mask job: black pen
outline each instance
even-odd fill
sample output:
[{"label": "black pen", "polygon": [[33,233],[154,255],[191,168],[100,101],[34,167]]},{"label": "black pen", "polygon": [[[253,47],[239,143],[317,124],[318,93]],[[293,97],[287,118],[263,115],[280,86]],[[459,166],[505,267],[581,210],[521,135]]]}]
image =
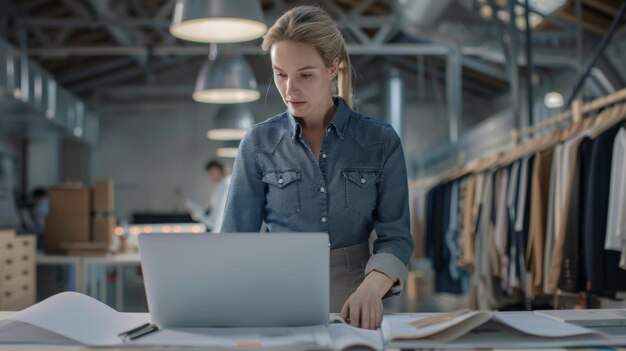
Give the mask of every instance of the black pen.
[{"label": "black pen", "polygon": [[118,336],[125,342],[136,339],[140,337],[148,334],[158,330],[158,326],[150,323],[146,323],[138,327],[125,332],[119,334]]}]

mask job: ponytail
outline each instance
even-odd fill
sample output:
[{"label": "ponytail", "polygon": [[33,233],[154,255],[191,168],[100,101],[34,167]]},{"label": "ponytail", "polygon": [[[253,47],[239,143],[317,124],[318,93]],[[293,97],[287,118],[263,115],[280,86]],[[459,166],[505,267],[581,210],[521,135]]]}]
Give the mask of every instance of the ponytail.
[{"label": "ponytail", "polygon": [[352,108],[353,97],[352,88],[352,71],[351,62],[348,54],[347,53],[347,49],[344,44],[342,52],[342,57],[339,64],[338,81],[338,95],[343,98],[346,104],[350,108]]}]

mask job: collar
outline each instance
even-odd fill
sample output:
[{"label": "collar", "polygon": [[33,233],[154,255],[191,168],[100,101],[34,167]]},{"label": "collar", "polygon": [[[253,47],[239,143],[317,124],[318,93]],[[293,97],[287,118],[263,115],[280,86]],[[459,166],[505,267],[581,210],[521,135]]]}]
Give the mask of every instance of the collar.
[{"label": "collar", "polygon": [[[337,107],[328,127],[330,131],[335,131],[340,138],[340,139],[344,139],[344,132],[351,113],[351,109],[346,105],[344,100],[340,97],[336,96],[337,97],[333,97],[333,101],[336,107]],[[301,124],[297,122],[293,115],[287,110],[288,119],[290,128],[292,132],[291,140],[293,141],[297,138],[300,139],[302,135],[302,128]]]}]

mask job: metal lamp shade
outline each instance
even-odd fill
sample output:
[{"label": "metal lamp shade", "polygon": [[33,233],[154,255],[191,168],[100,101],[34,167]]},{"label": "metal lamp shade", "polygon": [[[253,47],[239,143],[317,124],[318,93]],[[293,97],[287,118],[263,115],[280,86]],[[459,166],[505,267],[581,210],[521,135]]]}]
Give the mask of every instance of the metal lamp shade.
[{"label": "metal lamp shade", "polygon": [[207,132],[207,137],[212,140],[241,140],[244,136],[246,132],[255,122],[253,114],[246,104],[238,104],[234,105],[226,105],[219,110],[216,116],[213,128]]},{"label": "metal lamp shade", "polygon": [[229,43],[247,41],[260,37],[267,31],[267,27],[264,23],[262,9],[259,0],[178,0],[174,12],[170,29],[171,34],[181,39],[196,42]]},{"label": "metal lamp shade", "polygon": [[256,100],[260,97],[260,93],[257,89],[257,85],[256,80],[247,62],[240,56],[234,57],[219,57],[214,61],[207,60],[200,70],[196,83],[196,87],[192,98],[197,102],[224,104],[252,102]]},{"label": "metal lamp shade", "polygon": [[216,153],[218,157],[227,158],[234,158],[236,157],[239,144],[239,141],[225,141],[222,147],[218,148],[216,152]]}]

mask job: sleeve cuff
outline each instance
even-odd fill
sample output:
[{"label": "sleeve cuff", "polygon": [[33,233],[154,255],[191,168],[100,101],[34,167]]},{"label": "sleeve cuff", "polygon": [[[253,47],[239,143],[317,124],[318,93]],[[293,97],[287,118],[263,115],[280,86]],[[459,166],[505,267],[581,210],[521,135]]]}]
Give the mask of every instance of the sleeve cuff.
[{"label": "sleeve cuff", "polygon": [[395,281],[395,283],[382,299],[385,299],[394,296],[400,295],[404,287],[408,274],[408,267],[399,259],[395,255],[387,253],[378,253],[371,256],[365,268],[365,275],[369,274],[372,271],[377,271],[386,275],[391,279]]}]

